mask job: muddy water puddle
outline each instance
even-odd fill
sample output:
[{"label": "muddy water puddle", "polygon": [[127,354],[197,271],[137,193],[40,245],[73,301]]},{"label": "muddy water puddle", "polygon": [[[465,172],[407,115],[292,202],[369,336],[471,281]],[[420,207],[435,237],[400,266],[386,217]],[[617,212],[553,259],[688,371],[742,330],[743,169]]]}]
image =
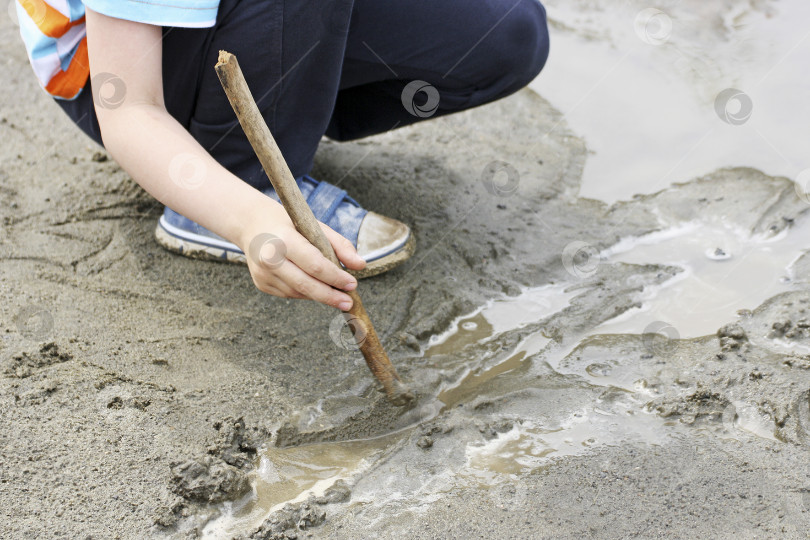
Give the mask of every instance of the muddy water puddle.
[{"label": "muddy water puddle", "polygon": [[397,444],[402,437],[400,433],[369,440],[323,443],[284,448],[270,448],[265,450],[253,475],[253,493],[238,501],[224,504],[221,510],[223,516],[209,523],[203,531],[203,538],[230,538],[236,535],[250,532],[261,524],[266,517],[286,504],[299,502],[312,495],[321,496],[339,480],[348,480],[361,474],[390,448]]},{"label": "muddy water puddle", "polygon": [[[209,523],[204,532],[207,537],[218,538],[249,532],[286,503],[302,501],[311,495],[320,496],[339,479],[352,486],[352,505],[402,504],[412,509],[428,503],[441,493],[465,486],[499,486],[511,477],[552,465],[555,458],[583,454],[595,447],[632,443],[662,445],[672,438],[685,436],[687,429],[676,420],[662,418],[644,407],[658,392],[648,385],[650,363],[610,353],[623,334],[661,333],[668,339],[702,336],[733,320],[738,310],[755,308],[769,297],[792,288],[792,264],[803,251],[803,238],[810,236],[810,220],[805,219],[772,238],[756,236],[716,223],[677,224],[654,234],[622,241],[600,254],[600,266],[618,263],[676,265],[684,271],[659,286],[645,287],[637,299],[641,305],[562,345],[544,334],[542,323],[566,310],[581,291],[573,281],[530,289],[515,297],[494,300],[451,323],[446,331],[430,340],[422,355],[434,359],[452,375],[437,387],[433,398],[423,398],[413,426],[373,439],[266,448],[253,475],[253,493],[239,501],[223,505],[220,517]],[[774,422],[741,400],[718,414],[720,421],[706,428],[714,436],[737,438],[753,436],[774,440]],[[430,453],[415,447],[421,426],[446,417],[456,419],[456,430],[436,443]],[[469,427],[471,421],[489,416],[501,422],[501,428],[488,439]],[[482,396],[510,402],[495,413],[460,410],[482,402]],[[520,337],[510,349],[492,355],[493,343],[516,332]],[[532,380],[550,381],[549,390],[526,382]],[[566,401],[548,404],[563,395],[579,396]],[[407,481],[394,471],[409,470]],[[466,366],[453,365],[462,356]]]},{"label": "muddy water puddle", "polygon": [[695,222],[677,226],[644,237],[625,240],[601,254],[608,261],[641,264],[653,262],[681,267],[684,271],[668,282],[644,291],[638,299],[643,305],[597,327],[597,333],[629,333],[660,332],[676,338],[695,337],[711,333],[721,326],[733,320],[738,310],[755,308],[767,299],[794,287],[795,273],[793,264],[807,247],[807,240],[810,236],[810,220],[804,219],[775,236],[756,235],[719,223],[710,224]]},{"label": "muddy water puddle", "polygon": [[[552,51],[545,69],[531,87],[565,114],[566,124],[585,140],[591,153],[584,169],[580,195],[607,201],[626,200],[639,193],[650,193],[730,165],[754,167],[770,175],[782,175],[809,186],[809,165],[804,148],[810,117],[803,90],[810,85],[810,72],[805,68],[810,50],[805,22],[810,14],[810,4],[802,0],[778,0],[762,2],[663,0],[657,2],[592,0],[587,2],[544,1],[549,16]],[[542,134],[560,127],[555,125],[538,128]]]},{"label": "muddy water puddle", "polygon": [[[599,409],[577,411],[554,428],[538,422],[525,421],[490,442],[477,446],[470,446],[467,450],[468,464],[474,474],[488,479],[494,484],[501,480],[496,475],[528,473],[547,465],[549,459],[583,454],[591,447],[620,444],[628,440],[643,441],[649,444],[663,444],[672,433],[662,421],[653,415],[637,410],[627,403],[615,410],[610,411]],[[668,422],[673,428],[677,425],[673,422]]]}]

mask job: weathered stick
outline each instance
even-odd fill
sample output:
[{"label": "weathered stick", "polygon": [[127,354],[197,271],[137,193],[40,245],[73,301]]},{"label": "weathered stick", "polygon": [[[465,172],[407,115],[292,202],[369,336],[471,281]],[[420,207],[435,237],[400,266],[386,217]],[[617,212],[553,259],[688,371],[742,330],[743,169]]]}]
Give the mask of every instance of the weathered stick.
[{"label": "weathered stick", "polygon": [[[325,256],[336,265],[340,266],[338,258],[299,189],[251,94],[235,56],[225,51],[220,51],[215,70],[240,123],[274,188],[297,230]],[[389,400],[396,405],[405,405],[413,401],[414,396],[400,380],[379,339],[356,289],[348,293],[352,299],[354,306],[344,316],[352,331],[370,370],[383,385]]]}]

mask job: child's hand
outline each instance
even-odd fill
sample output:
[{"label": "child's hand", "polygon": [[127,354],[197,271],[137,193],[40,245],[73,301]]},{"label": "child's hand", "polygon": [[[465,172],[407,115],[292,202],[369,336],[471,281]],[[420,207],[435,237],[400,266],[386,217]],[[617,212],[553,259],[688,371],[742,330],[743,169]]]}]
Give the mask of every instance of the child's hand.
[{"label": "child's hand", "polygon": [[[351,308],[352,302],[349,296],[337,289],[348,291],[357,288],[357,280],[345,270],[338,268],[296,230],[281,206],[272,201],[277,208],[258,223],[245,229],[240,247],[246,255],[248,266],[255,285],[261,291],[284,298],[308,298],[345,311]],[[363,269],[366,263],[357,253],[351,242],[321,222],[323,230],[334,249],[339,260],[348,268],[355,270]]]}]

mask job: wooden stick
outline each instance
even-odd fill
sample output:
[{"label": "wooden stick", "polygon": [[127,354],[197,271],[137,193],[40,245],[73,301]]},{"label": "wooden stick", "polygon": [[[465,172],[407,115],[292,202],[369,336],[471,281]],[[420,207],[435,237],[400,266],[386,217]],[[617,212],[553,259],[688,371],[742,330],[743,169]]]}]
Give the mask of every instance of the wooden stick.
[{"label": "wooden stick", "polygon": [[[235,56],[225,51],[220,51],[215,70],[240,123],[274,188],[297,230],[325,256],[340,268],[340,263],[331,245],[299,189],[251,94]],[[348,292],[354,304],[344,316],[352,331],[370,370],[383,385],[389,400],[396,405],[406,405],[414,400],[414,396],[400,380],[381,343],[356,290]]]}]

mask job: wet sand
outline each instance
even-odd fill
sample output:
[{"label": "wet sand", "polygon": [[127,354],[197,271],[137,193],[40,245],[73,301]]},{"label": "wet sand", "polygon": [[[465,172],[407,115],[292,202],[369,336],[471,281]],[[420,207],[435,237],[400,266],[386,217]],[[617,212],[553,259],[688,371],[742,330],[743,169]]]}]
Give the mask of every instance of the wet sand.
[{"label": "wet sand", "polygon": [[[159,249],[151,233],[162,209],[81,134],[38,89],[11,21],[0,24],[9,91],[0,96],[1,163],[0,168],[0,338],[0,537],[176,538],[250,536],[265,538],[673,537],[806,538],[810,519],[810,289],[806,256],[773,269],[787,280],[773,297],[730,309],[726,318],[700,334],[672,320],[656,327],[637,315],[697,266],[658,260],[626,261],[610,251],[623,241],[690,224],[723,223],[743,232],[744,246],[758,239],[786,239],[810,217],[791,180],[747,168],[724,168],[657,193],[610,204],[578,196],[589,147],[549,102],[527,90],[494,105],[351,144],[323,143],[313,175],[345,187],[364,205],[412,224],[419,249],[411,261],[386,275],[363,281],[361,293],[393,361],[420,398],[407,412],[387,404],[357,352],[329,336],[335,312],[323,306],[268,297],[256,291],[243,267],[189,260]],[[492,176],[493,161],[509,163],[512,177]],[[711,264],[745,264],[733,258]],[[307,500],[308,481],[317,491]]]}]

